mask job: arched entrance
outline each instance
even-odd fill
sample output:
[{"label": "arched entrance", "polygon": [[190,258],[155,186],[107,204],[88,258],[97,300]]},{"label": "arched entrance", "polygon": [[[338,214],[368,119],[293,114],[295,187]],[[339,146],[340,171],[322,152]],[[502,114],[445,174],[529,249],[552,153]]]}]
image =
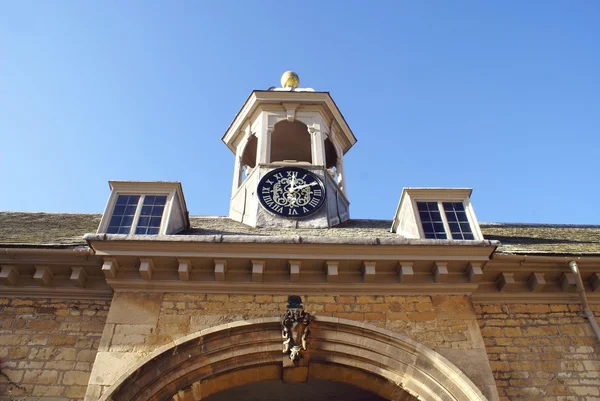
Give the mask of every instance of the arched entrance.
[{"label": "arched entrance", "polygon": [[271,318],[236,322],[208,329],[182,338],[162,347],[140,361],[127,372],[101,397],[101,401],[133,401],[164,400],[187,401],[203,399],[217,393],[237,386],[295,376],[288,369],[304,369],[306,379],[350,384],[389,400],[482,401],[487,400],[479,389],[457,368],[439,354],[404,336],[366,324],[343,319],[318,317],[311,325],[309,348],[305,353],[300,368],[290,368],[283,355],[280,318]]}]

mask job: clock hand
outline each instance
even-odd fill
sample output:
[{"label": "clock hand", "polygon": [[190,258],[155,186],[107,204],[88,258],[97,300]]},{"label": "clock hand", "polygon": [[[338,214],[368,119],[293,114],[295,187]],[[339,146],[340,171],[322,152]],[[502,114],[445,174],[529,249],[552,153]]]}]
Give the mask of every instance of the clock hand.
[{"label": "clock hand", "polygon": [[310,186],[318,185],[318,183],[316,182],[312,182],[312,183],[301,185],[297,187],[293,188],[296,190],[304,188]]},{"label": "clock hand", "polygon": [[289,192],[292,193],[294,192],[295,188],[294,189],[295,180],[297,173],[295,175],[293,172],[292,177],[290,184]]}]

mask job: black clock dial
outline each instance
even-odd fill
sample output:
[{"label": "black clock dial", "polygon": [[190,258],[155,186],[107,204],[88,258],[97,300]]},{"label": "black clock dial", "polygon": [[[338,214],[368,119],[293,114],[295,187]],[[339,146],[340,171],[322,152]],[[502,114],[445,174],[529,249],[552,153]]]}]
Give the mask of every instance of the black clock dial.
[{"label": "black clock dial", "polygon": [[285,217],[298,218],[310,215],[321,208],[325,200],[325,188],[320,178],[313,173],[305,169],[296,167],[281,167],[268,172],[260,181],[257,189],[258,197],[262,206],[270,212]]}]

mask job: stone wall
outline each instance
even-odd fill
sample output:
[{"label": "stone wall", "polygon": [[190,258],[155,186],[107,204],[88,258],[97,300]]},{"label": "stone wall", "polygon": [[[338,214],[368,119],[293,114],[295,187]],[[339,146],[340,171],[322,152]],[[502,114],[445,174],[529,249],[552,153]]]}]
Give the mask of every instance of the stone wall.
[{"label": "stone wall", "polygon": [[[249,320],[260,317],[280,316],[286,309],[287,296],[257,295],[236,295],[134,294],[116,293],[113,301],[100,347],[97,361],[92,374],[86,400],[95,400],[134,363],[157,348],[181,337],[211,327],[238,320]],[[455,296],[330,296],[326,295],[314,296],[302,296],[305,309],[317,316],[330,316],[364,322],[402,334],[433,349],[446,357],[464,372],[492,401],[497,399],[494,381],[473,306],[467,297]]]},{"label": "stone wall", "polygon": [[[477,315],[499,392],[501,400],[527,401],[600,401],[600,345],[589,323],[582,313],[580,305],[545,305],[504,304],[500,305],[476,305]],[[595,305],[595,312],[598,317],[600,310],[600,306]]]},{"label": "stone wall", "polygon": [[0,357],[2,361],[0,379],[0,400],[31,400],[42,401],[47,400],[58,401],[83,399],[109,308],[110,301],[74,301],[51,299],[12,299],[0,298]]}]

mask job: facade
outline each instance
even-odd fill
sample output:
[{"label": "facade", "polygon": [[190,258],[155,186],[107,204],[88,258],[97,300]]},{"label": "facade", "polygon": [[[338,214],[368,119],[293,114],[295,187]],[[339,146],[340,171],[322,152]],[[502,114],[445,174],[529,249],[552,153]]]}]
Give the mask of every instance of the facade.
[{"label": "facade", "polygon": [[596,323],[600,308],[600,226],[585,226],[478,223],[468,188],[406,188],[390,221],[351,219],[342,158],[357,141],[329,93],[299,88],[296,74],[285,73],[280,88],[251,93],[222,139],[235,156],[229,217],[188,217],[183,188],[179,183],[114,181],[104,214],[0,213],[0,400],[87,401],[327,399],[366,400],[504,400],[585,401],[600,400],[600,332]]}]

